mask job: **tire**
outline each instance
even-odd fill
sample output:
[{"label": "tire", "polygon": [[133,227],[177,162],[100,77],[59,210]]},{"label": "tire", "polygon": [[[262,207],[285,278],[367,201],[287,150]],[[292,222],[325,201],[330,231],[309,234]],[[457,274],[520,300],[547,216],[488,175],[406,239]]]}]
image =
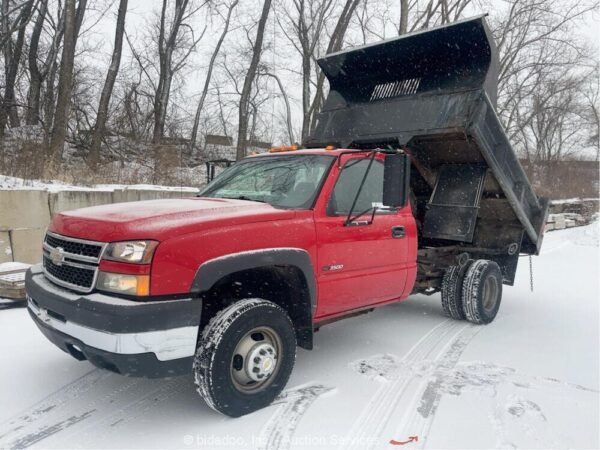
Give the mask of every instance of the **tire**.
[{"label": "tire", "polygon": [[467,320],[475,324],[487,324],[492,322],[496,316],[500,306],[502,294],[502,274],[500,268],[497,263],[487,260],[476,260],[469,268],[464,278],[462,299],[463,303],[463,310]]},{"label": "tire", "polygon": [[216,411],[231,417],[238,417],[268,406],[285,387],[294,365],[296,350],[296,340],[293,325],[287,313],[278,305],[262,299],[244,299],[229,306],[217,313],[204,328],[195,357],[193,369],[197,391],[210,407]]},{"label": "tire", "polygon": [[465,319],[462,296],[464,276],[470,266],[470,262],[462,266],[452,266],[447,269],[442,280],[441,294],[441,298],[443,310],[446,316],[456,320],[461,320]]}]

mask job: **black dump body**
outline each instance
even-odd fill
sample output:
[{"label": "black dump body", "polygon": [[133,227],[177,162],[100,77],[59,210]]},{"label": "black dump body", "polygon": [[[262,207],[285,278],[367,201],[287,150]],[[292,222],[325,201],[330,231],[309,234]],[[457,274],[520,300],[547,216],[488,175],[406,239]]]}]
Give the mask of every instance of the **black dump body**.
[{"label": "black dump body", "polygon": [[539,254],[548,207],[548,201],[536,197],[496,114],[498,59],[493,39],[483,16],[328,55],[318,61],[330,83],[330,91],[321,111],[315,128],[304,144],[312,148],[333,145],[343,148],[400,148],[410,155],[412,163],[411,176],[412,202],[420,233],[420,260],[424,265],[421,274],[433,269],[425,263],[432,254],[433,262],[442,260],[443,251],[453,254],[463,250],[473,257],[484,257],[497,260],[503,269],[505,282],[512,285],[518,254]]}]

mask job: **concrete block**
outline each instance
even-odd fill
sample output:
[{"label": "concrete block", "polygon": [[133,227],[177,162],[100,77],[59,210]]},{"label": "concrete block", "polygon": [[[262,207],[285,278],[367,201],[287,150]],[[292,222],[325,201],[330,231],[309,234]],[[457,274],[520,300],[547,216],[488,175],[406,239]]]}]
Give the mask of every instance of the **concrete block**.
[{"label": "concrete block", "polygon": [[0,263],[7,262],[13,262],[12,255],[12,249],[10,240],[10,236],[8,231],[0,231]]},{"label": "concrete block", "polygon": [[20,229],[11,231],[11,237],[13,248],[13,257],[14,261],[32,264],[36,264],[42,262],[42,245],[45,231],[45,228]]},{"label": "concrete block", "polygon": [[195,195],[191,192],[179,191],[157,190],[138,190],[139,194],[140,200],[168,199],[176,199],[188,197]]},{"label": "concrete block", "polygon": [[124,202],[150,200],[163,199],[167,199],[171,198],[175,199],[189,197],[195,195],[195,192],[186,191],[166,190],[138,189],[126,189],[124,190],[115,190],[113,194],[113,200],[115,203]]},{"label": "concrete block", "polygon": [[563,215],[557,215],[555,216],[554,229],[558,230],[567,228],[566,227],[566,223],[565,219]]},{"label": "concrete block", "polygon": [[49,199],[50,211],[52,216],[60,212],[92,206],[113,203],[113,193],[110,191],[61,191],[56,193],[51,193]]},{"label": "concrete block", "polygon": [[50,220],[50,216],[48,200],[48,192],[40,190],[0,190],[0,230],[10,230],[20,228],[43,228],[47,226]]},{"label": "concrete block", "polygon": [[136,201],[140,200],[139,192],[137,190],[127,189],[116,189],[113,193],[113,202],[118,203]]}]

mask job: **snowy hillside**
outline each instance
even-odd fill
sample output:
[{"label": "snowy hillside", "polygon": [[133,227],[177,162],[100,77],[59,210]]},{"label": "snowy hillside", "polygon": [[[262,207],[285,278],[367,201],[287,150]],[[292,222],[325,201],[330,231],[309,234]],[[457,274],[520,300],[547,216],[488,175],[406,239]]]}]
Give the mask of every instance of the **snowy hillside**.
[{"label": "snowy hillside", "polygon": [[528,258],[521,258],[515,287],[504,287],[503,303],[495,323],[484,327],[444,319],[438,294],[432,297],[418,296],[367,315],[331,324],[316,334],[316,349],[310,352],[299,349],[296,366],[286,391],[273,406],[239,419],[226,418],[209,409],[195,392],[191,376],[159,381],[127,378],[93,368],[89,363],[74,360],[45,340],[23,309],[0,311],[0,447],[189,448],[330,449],[461,448],[599,448],[599,236],[597,224],[547,234],[541,256],[533,259],[534,292],[530,293]]}]

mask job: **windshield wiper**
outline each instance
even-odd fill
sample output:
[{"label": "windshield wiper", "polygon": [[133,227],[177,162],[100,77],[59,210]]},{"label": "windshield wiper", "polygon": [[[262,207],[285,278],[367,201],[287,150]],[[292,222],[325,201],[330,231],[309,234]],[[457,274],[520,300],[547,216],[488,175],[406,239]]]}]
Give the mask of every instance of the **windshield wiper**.
[{"label": "windshield wiper", "polygon": [[245,196],[241,195],[243,196],[231,197],[225,197],[225,198],[241,200],[258,202],[263,203],[268,203],[264,200],[255,199]]}]

